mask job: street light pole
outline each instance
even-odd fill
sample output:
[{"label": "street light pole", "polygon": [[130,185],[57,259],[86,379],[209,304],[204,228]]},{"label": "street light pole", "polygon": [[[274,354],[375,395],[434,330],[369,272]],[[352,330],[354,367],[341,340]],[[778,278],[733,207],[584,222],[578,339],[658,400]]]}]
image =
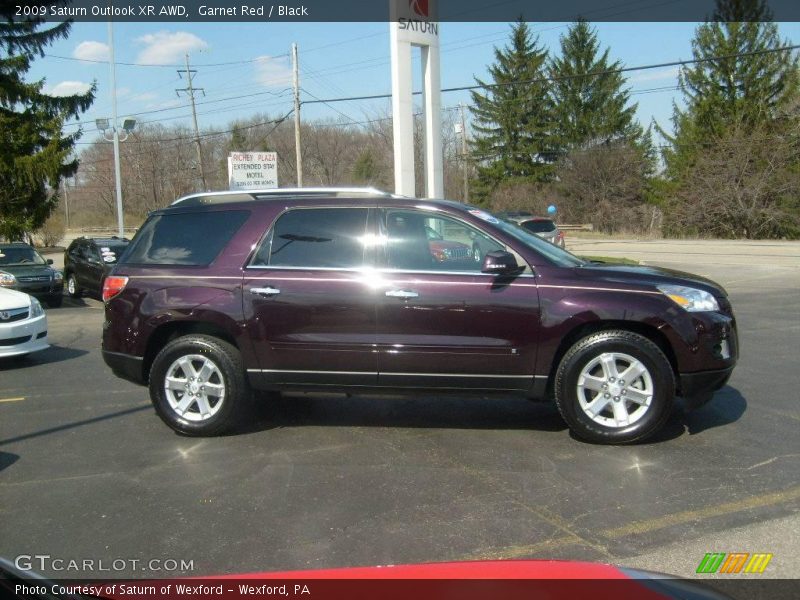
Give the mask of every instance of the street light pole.
[{"label": "street light pole", "polygon": [[113,32],[113,25],[110,18],[108,24],[109,50],[110,76],[112,107],[113,142],[115,171],[116,195],[116,201],[118,228],[118,237],[124,238],[124,221],[122,199],[121,172],[119,141],[119,135],[117,119],[117,102],[114,49]]}]

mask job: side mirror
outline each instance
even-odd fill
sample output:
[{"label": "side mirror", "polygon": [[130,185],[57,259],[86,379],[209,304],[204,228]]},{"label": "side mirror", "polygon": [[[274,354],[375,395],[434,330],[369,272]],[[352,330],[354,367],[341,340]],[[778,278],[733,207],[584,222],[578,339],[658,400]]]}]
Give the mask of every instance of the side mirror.
[{"label": "side mirror", "polygon": [[49,266],[50,265],[54,264],[54,263],[53,259],[47,259],[46,262]]},{"label": "side mirror", "polygon": [[513,254],[502,250],[496,250],[487,253],[484,259],[481,272],[486,273],[500,275],[508,275],[520,272],[521,270]]}]

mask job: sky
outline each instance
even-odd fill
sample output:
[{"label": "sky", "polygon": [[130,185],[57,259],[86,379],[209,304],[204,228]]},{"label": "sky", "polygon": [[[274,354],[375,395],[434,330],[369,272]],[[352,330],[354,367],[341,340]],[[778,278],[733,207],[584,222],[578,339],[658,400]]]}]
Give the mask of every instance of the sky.
[{"label": "sky", "polygon": [[[200,128],[213,126],[224,128],[235,120],[263,113],[278,118],[292,109],[290,46],[298,43],[301,97],[306,100],[391,93],[389,27],[387,23],[114,23],[114,40],[119,117],[134,116],[140,121],[191,126],[191,113],[186,96],[178,98],[174,89],[187,86],[177,73],[187,52],[196,75],[193,86],[204,89],[206,96],[199,95],[197,109]],[[46,91],[55,94],[75,93],[97,82],[96,102],[82,118],[85,144],[97,135],[93,119],[111,116],[111,101],[107,23],[75,23],[68,39],[58,41],[47,50],[47,57],[35,60],[29,78],[46,78]],[[628,67],[690,59],[695,23],[624,23],[595,23],[602,48],[610,47],[610,57]],[[475,84],[475,76],[487,80],[487,66],[493,62],[493,47],[507,44],[509,24],[493,23],[441,23],[441,83],[443,88]],[[632,102],[638,103],[637,117],[645,127],[654,121],[669,131],[673,100],[679,102],[676,66],[627,73]],[[328,118],[358,122],[390,115],[389,99],[306,105],[301,108],[302,119]],[[558,53],[560,36],[566,32],[568,23],[535,23],[530,25],[542,44],[552,52]],[[443,93],[442,103],[445,110],[470,101],[468,92]],[[780,34],[792,44],[800,40],[800,23],[781,23]],[[420,89],[418,53],[415,58],[415,89]]]}]

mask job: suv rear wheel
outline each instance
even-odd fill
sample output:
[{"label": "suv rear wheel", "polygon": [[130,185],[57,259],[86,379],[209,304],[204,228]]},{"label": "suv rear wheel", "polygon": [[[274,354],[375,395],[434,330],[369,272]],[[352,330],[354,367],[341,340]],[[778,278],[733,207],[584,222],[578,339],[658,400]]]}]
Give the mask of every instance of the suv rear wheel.
[{"label": "suv rear wheel", "polygon": [[592,442],[611,444],[631,443],[646,438],[662,426],[671,413],[675,391],[675,381],[670,363],[658,346],[643,336],[623,330],[613,330],[590,335],[577,342],[564,356],[557,371],[555,385],[555,397],[559,411],[573,432],[578,436]]},{"label": "suv rear wheel", "polygon": [[69,296],[73,298],[77,298],[81,296],[81,290],[78,284],[76,277],[74,273],[70,273],[67,277],[66,286],[67,292]]},{"label": "suv rear wheel", "polygon": [[232,429],[245,413],[252,394],[246,379],[239,352],[234,346],[217,338],[203,335],[189,335],[172,340],[158,353],[151,367],[149,385],[151,399],[158,414],[164,422],[177,432],[192,436],[213,436]]}]

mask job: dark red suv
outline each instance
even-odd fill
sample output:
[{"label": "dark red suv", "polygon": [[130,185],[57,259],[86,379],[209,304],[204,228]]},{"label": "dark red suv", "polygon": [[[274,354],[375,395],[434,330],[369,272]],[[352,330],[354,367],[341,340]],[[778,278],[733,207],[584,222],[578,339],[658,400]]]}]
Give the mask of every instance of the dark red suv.
[{"label": "dark red suv", "polygon": [[157,414],[174,429],[188,435],[213,435],[228,429],[243,415],[254,390],[312,390],[379,392],[459,391],[516,392],[537,399],[554,398],[565,421],[578,436],[595,442],[624,443],[642,439],[659,429],[670,414],[676,394],[699,406],[728,381],[738,355],[735,319],[724,289],[705,278],[662,269],[589,263],[478,208],[452,202],[399,197],[368,190],[302,189],[198,194],[184,198],[148,218],[105,283],[104,359],[117,375],[148,385]]}]

